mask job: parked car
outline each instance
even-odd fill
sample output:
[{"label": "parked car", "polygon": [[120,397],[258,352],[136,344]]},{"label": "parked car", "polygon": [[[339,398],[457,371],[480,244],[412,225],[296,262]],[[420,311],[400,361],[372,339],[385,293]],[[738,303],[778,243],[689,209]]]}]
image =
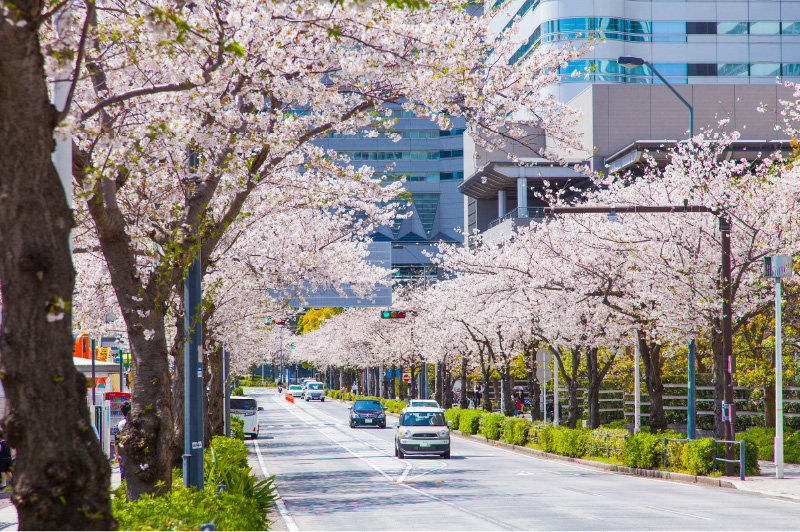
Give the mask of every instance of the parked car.
[{"label": "parked car", "polygon": [[450,459],[450,427],[453,423],[445,420],[444,412],[441,408],[419,407],[408,407],[402,410],[399,421],[395,426],[395,456],[402,459],[408,455],[438,455],[446,459]]},{"label": "parked car", "polygon": [[350,408],[350,419],[349,424],[351,428],[358,426],[378,426],[382,428],[386,428],[386,415],[380,401],[371,399],[363,399],[361,400],[356,400]]},{"label": "parked car", "polygon": [[243,420],[244,424],[244,433],[254,439],[258,437],[259,431],[259,416],[258,412],[263,410],[263,407],[258,407],[255,399],[251,397],[241,396],[231,396],[230,401],[230,408],[231,414],[236,416]]},{"label": "parked car", "polygon": [[441,408],[437,401],[433,400],[425,399],[411,399],[408,404],[408,407],[418,407]]},{"label": "parked car", "polygon": [[324,402],[325,398],[324,393],[324,385],[319,382],[310,381],[306,383],[303,391],[302,396],[307,402],[311,400],[318,400]]},{"label": "parked car", "polygon": [[302,395],[303,390],[303,386],[299,384],[291,384],[286,390],[286,394],[290,394],[294,397],[300,398]]}]

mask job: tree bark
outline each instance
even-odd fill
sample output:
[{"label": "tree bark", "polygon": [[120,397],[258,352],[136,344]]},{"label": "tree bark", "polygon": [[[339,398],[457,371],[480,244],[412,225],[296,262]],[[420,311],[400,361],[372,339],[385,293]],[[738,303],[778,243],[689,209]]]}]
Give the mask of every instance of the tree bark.
[{"label": "tree bark", "polygon": [[713,405],[714,417],[714,434],[717,439],[725,439],[725,425],[722,420],[722,403],[724,396],[725,377],[724,372],[723,345],[723,340],[721,332],[721,324],[720,320],[716,320],[712,332],[713,373],[712,382],[714,386],[714,401]]},{"label": "tree bark", "polygon": [[663,360],[660,355],[661,349],[661,345],[654,342],[648,342],[643,333],[639,330],[638,336],[640,355],[645,371],[645,382],[647,391],[650,401],[650,414],[648,424],[652,432],[667,429],[667,422],[664,409],[663,394],[664,387],[662,382],[663,366]]},{"label": "tree bark", "polygon": [[764,410],[765,428],[776,428],[775,395],[775,382],[769,384],[765,384],[763,388],[764,394],[762,403]]},{"label": "tree bark", "polygon": [[598,349],[594,347],[587,350],[587,361],[588,383],[587,391],[588,395],[589,415],[589,425],[591,429],[596,429],[600,424],[600,407],[599,394],[602,383],[616,356],[615,351],[601,368],[598,356]]},{"label": "tree bark", "polygon": [[541,394],[540,385],[536,376],[537,369],[538,369],[535,357],[536,349],[539,343],[533,342],[529,342],[525,344],[525,349],[523,356],[526,368],[526,378],[528,391],[531,402],[531,412],[532,420],[536,421],[542,419],[541,410]]},{"label": "tree bark", "polygon": [[207,388],[209,429],[209,445],[211,436],[224,436],[224,389],[222,373],[222,346],[218,344],[208,350],[208,384]]},{"label": "tree bark", "polygon": [[468,390],[467,375],[467,360],[465,355],[462,355],[461,360],[460,376],[461,386],[461,391],[459,403],[461,408],[466,408],[468,405],[468,398],[467,394]]},{"label": "tree bark", "polygon": [[559,349],[555,349],[551,346],[550,350],[556,358],[562,376],[564,381],[567,386],[569,402],[567,426],[570,428],[576,428],[578,417],[579,419],[579,407],[577,397],[578,374],[581,358],[581,348],[573,348],[570,350],[572,375],[568,374],[563,364],[562,355]]},{"label": "tree bark", "polygon": [[6,16],[0,9],[0,144],[0,241],[4,247],[0,259],[0,284],[2,288],[2,319],[0,372],[7,399],[7,415],[4,422],[8,444],[17,449],[12,500],[18,512],[20,530],[92,530],[115,529],[117,525],[111,514],[109,491],[110,467],[92,430],[86,400],[86,379],[74,368],[71,305],[75,279],[69,247],[69,231],[75,225],[58,175],[51,160],[58,114],[49,101],[39,34],[44,1],[16,0]]},{"label": "tree bark", "polygon": [[512,416],[514,411],[514,404],[511,391],[512,387],[511,384],[513,380],[511,377],[509,364],[507,362],[502,368],[501,377],[503,384],[501,391],[502,396],[503,414],[507,416]]}]

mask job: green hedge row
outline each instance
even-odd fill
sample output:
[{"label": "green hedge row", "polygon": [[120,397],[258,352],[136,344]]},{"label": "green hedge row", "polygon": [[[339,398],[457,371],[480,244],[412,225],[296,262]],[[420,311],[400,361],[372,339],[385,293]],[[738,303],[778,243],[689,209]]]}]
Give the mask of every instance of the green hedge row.
[{"label": "green hedge row", "polygon": [[353,401],[361,399],[368,399],[380,401],[381,405],[389,412],[398,414],[407,406],[406,402],[393,399],[386,399],[377,397],[357,395],[349,392],[343,392],[340,390],[329,390],[331,389],[325,391],[325,395],[334,399],[340,399],[344,401]]},{"label": "green hedge row", "polygon": [[[712,439],[708,438],[687,442],[682,440],[681,435],[673,432],[654,434],[643,432],[632,435],[617,424],[603,426],[592,431],[553,426],[544,422],[531,422],[527,420],[479,410],[451,409],[445,412],[446,419],[453,422],[453,427],[464,433],[481,435],[487,438],[522,446],[532,444],[547,452],[576,458],[587,457],[596,457],[615,460],[627,466],[643,469],[663,469],[706,476],[712,472]],[[756,436],[744,433],[738,436],[745,440],[745,469],[748,476],[758,475],[759,448],[751,439]],[[717,456],[721,458],[724,454],[724,444],[717,443]],[[800,442],[800,433],[794,433],[788,440]],[[724,470],[724,463],[717,462],[717,470]],[[766,441],[762,434],[761,441]]]}]

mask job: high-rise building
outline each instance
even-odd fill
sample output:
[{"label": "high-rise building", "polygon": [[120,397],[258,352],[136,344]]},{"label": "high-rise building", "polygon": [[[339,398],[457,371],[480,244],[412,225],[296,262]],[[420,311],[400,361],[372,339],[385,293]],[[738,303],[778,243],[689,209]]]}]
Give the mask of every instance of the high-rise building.
[{"label": "high-rise building", "polygon": [[400,135],[401,139],[396,141],[384,133],[372,138],[367,130],[351,135],[331,133],[318,142],[321,146],[349,156],[354,166],[370,165],[386,182],[405,177],[405,188],[409,194],[402,202],[411,202],[410,217],[398,220],[390,227],[380,227],[371,237],[378,242],[391,242],[392,254],[392,267],[398,270],[396,275],[398,280],[418,279],[422,281],[430,281],[438,276],[437,269],[423,252],[434,252],[439,241],[457,243],[462,241],[463,201],[457,186],[463,182],[463,147],[464,119],[453,118],[451,130],[441,130],[435,122],[425,118],[419,118],[397,106],[385,106],[392,108],[391,117],[397,119],[392,132]]},{"label": "high-rise building", "polygon": [[[562,81],[551,89],[559,100],[583,111],[577,129],[582,135],[585,151],[566,156],[574,164],[585,164],[597,172],[635,171],[647,149],[656,156],[666,148],[688,137],[691,128],[696,135],[702,128],[715,127],[720,119],[730,119],[726,127],[743,135],[731,148],[733,157],[751,157],[778,149],[789,150],[789,138],[775,127],[781,123],[780,100],[791,99],[791,91],[776,82],[776,78],[800,82],[800,2],[792,0],[735,0],[715,1],[681,0],[512,0],[487,2],[487,8],[497,9],[489,30],[499,32],[519,21],[521,44],[508,63],[526,62],[539,47],[562,46],[569,40],[578,45],[593,38],[597,45],[584,57],[561,68]],[[509,232],[513,227],[536,219],[535,207],[543,205],[532,192],[545,179],[554,184],[581,183],[581,174],[539,158],[534,152],[519,155],[531,165],[523,168],[509,162],[504,154],[488,153],[476,148],[467,137],[465,141],[465,180],[459,188],[465,196],[465,225],[468,230],[486,231],[487,236]],[[683,97],[683,103],[655,73],[657,72]],[[690,107],[694,113],[690,128]],[[574,72],[587,73],[571,77]]]}]

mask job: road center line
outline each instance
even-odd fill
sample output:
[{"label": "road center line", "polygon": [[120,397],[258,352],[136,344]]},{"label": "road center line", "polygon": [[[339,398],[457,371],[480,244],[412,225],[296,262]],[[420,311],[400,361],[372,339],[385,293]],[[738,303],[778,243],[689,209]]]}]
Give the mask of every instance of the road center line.
[{"label": "road center line", "polygon": [[662,508],[658,507],[646,506],[646,508],[652,509],[665,512],[684,516],[696,519],[711,521],[711,518],[680,512],[675,510]]}]

